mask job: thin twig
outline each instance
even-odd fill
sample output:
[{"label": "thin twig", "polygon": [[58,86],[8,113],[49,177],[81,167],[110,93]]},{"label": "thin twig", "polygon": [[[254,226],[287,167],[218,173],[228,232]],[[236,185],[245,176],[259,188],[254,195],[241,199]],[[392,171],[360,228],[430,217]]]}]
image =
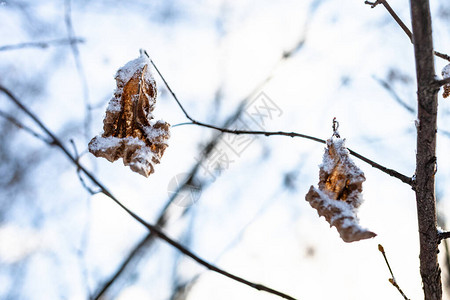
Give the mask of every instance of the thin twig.
[{"label": "thin twig", "polygon": [[[229,133],[238,135],[242,134],[257,135],[272,136],[276,135],[280,136],[297,137],[308,139],[317,142],[325,144],[326,142],[325,140],[311,136],[299,133],[294,132],[272,131],[274,132],[264,131],[238,130],[233,130],[231,129],[218,127],[213,125],[201,122],[194,119],[190,116],[181,103],[178,98],[172,90],[165,79],[153,61],[150,59],[151,63],[163,81],[169,91],[177,103],[180,108],[188,119],[192,122],[192,124],[212,129],[217,130],[223,133]],[[389,175],[398,179],[407,184],[412,185],[412,180],[411,178],[396,171],[385,167],[361,155],[350,149],[348,149],[351,154],[356,157],[369,164],[373,167]]]},{"label": "thin twig", "polygon": [[164,77],[159,70],[156,65],[145,50],[144,51],[144,52],[148,58],[149,58],[151,63],[163,81],[165,85],[175,100],[187,119],[188,119],[194,123],[195,120],[189,115],[181,103],[178,99],[178,98],[168,84]]},{"label": "thin twig", "polygon": [[382,79],[375,76],[372,77],[382,86],[382,87],[386,89],[397,102],[408,111],[411,113],[415,113],[415,109],[409,105],[404,101],[400,98],[388,82]]},{"label": "thin twig", "polygon": [[57,146],[69,159],[76,166],[96,185],[101,189],[103,193],[111,199],[127,213],[138,222],[152,232],[159,238],[163,240],[184,254],[210,270],[258,290],[270,293],[286,299],[295,300],[293,297],[286,294],[263,285],[252,282],[221,269],[203,259],[179,243],[169,237],[158,227],[148,223],[139,216],[124,205],[89,171],[77,161],[77,160],[62,143],[43,123],[40,119],[25,106],[6,88],[0,85],[0,91],[2,91],[44,131],[52,141],[51,145]]},{"label": "thin twig", "polygon": [[70,44],[84,43],[86,41],[82,38],[76,37],[71,37],[70,39],[64,38],[45,41],[31,42],[27,42],[16,44],[0,46],[0,51],[5,51],[21,49],[28,48],[43,48],[43,49],[47,48],[51,46],[58,46]]},{"label": "thin twig", "polygon": [[410,30],[404,23],[391,7],[386,0],[378,0],[374,3],[367,1],[365,1],[365,4],[367,4],[371,5],[371,8],[373,8],[377,6],[377,5],[381,3],[386,9],[397,23],[407,35],[411,41],[412,43],[413,41],[412,33]]},{"label": "thin twig", "polygon": [[135,257],[140,253],[141,253],[143,248],[148,245],[155,240],[155,234],[152,232],[150,232],[133,248],[127,256],[122,262],[112,276],[102,284],[100,288],[98,288],[94,295],[89,299],[93,300],[97,300],[101,299],[106,292],[112,285],[122,274]]},{"label": "thin twig", "polygon": [[441,53],[436,51],[434,51],[434,54],[437,56],[450,62],[450,56],[446,54]]},{"label": "thin twig", "polygon": [[[77,167],[77,175],[83,187],[87,190],[89,194],[94,195],[98,193],[101,193],[101,191],[95,191],[89,187],[83,178],[81,172],[80,168]],[[79,162],[80,156],[77,149],[76,145],[73,139],[70,139],[70,142],[74,150],[75,157],[78,162]]]},{"label": "thin twig", "polygon": [[[92,121],[92,106],[90,102],[89,94],[89,90],[88,83],[80,57],[80,53],[78,47],[76,43],[70,43],[70,45],[75,62],[76,67],[82,87],[83,93],[83,97],[85,106],[85,110],[86,116],[84,122],[84,128],[85,138],[89,140],[90,134],[90,128]],[[68,39],[72,40],[75,35],[75,32],[73,26],[72,17],[71,0],[65,0],[65,6],[64,15],[67,33]]]},{"label": "thin twig", "polygon": [[15,118],[9,114],[6,113],[2,111],[0,111],[0,117],[2,117],[7,120],[14,125],[20,129],[22,129],[47,144],[51,143],[50,141],[40,134],[35,131],[29,127],[26,126],[19,121]]},{"label": "thin twig", "polygon": [[382,253],[383,256],[390,273],[392,277],[390,279],[389,277],[389,282],[396,288],[403,297],[405,300],[409,300],[400,287],[396,281],[393,273],[389,263],[383,247],[380,243],[378,246],[378,250]]},{"label": "thin twig", "polygon": [[[387,0],[378,0],[375,2],[365,1],[365,4],[371,5],[371,9],[377,6],[378,4],[382,4],[397,23],[402,29],[408,37],[410,39],[411,43],[414,43],[413,38],[412,32],[411,31],[405,24],[388,3]],[[434,55],[443,59],[450,61],[450,56],[439,52],[438,51],[434,51]]]},{"label": "thin twig", "polygon": [[348,148],[347,149],[350,153],[352,155],[367,163],[373,167],[391,176],[396,178],[409,185],[413,186],[414,182],[412,178],[402,174],[395,170],[387,168],[367,158]]},{"label": "thin twig", "polygon": [[[207,124],[193,120],[192,124],[213,129],[225,133],[229,133],[238,135],[243,134],[255,135],[274,136],[278,135],[279,136],[298,137],[311,140],[317,142],[321,143],[326,144],[325,140],[311,136],[299,133],[294,132],[290,132],[274,131],[273,132],[267,131],[260,131],[238,130],[234,130],[225,128],[217,127],[213,125]],[[356,152],[349,148],[347,148],[351,155],[356,157],[370,165],[375,168],[391,176],[396,178],[409,185],[413,184],[412,178],[402,174],[397,171],[385,167],[375,162]]]},{"label": "thin twig", "polygon": [[[268,131],[259,131],[239,130],[235,130],[224,128],[218,127],[193,120],[192,124],[213,129],[225,133],[235,134],[237,135],[244,134],[255,135],[274,136],[276,135],[281,136],[298,137],[311,140],[317,142],[321,143],[326,144],[325,140],[311,136],[299,133],[293,132],[288,132],[276,131],[272,132]],[[412,178],[402,174],[397,171],[385,167],[375,162],[356,152],[349,148],[347,148],[351,155],[352,155],[367,163],[373,167],[391,176],[396,178],[409,185],[413,184]]]}]

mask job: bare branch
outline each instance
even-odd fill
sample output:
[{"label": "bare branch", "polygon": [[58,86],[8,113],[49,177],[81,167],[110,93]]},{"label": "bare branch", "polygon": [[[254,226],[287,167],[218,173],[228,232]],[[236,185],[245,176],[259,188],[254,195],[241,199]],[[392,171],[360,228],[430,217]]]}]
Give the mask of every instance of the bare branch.
[{"label": "bare branch", "polygon": [[447,239],[450,238],[450,231],[446,231],[448,232],[439,232],[439,240]]},{"label": "bare branch", "polygon": [[203,259],[179,243],[168,236],[158,227],[148,223],[139,216],[124,205],[89,171],[79,163],[75,156],[73,156],[57,137],[46,127],[40,119],[25,106],[6,88],[0,85],[0,91],[4,92],[9,98],[11,100],[23,111],[48,135],[52,142],[50,145],[55,145],[66,155],[71,162],[75,165],[96,185],[102,190],[102,192],[112,200],[128,214],[138,222],[152,232],[159,238],[163,240],[178,250],[185,255],[191,258],[208,269],[236,281],[258,290],[267,292],[285,299],[296,300],[293,297],[281,292],[266,286],[252,282],[221,269]]},{"label": "bare branch", "polygon": [[[153,232],[149,232],[145,237],[140,240],[121,263],[117,269],[97,290],[96,295],[91,299],[97,300],[101,298],[122,275],[130,264],[135,261],[137,256],[143,254],[145,250],[151,246],[155,240],[156,236]],[[204,157],[207,157],[210,153],[219,139],[218,135],[206,146],[206,150],[201,159],[191,170],[188,174],[186,182],[177,186],[177,188],[167,201],[159,216],[155,226],[159,228],[163,228],[167,222],[170,211],[169,209],[172,203],[176,198],[180,191],[184,189],[187,185],[192,184],[192,181],[202,162]],[[190,206],[184,208],[183,215],[190,207]],[[204,183],[200,183],[199,188],[203,188]]]},{"label": "bare branch", "polygon": [[400,173],[395,170],[387,168],[367,158],[348,148],[347,149],[350,153],[352,155],[367,163],[373,167],[391,176],[396,178],[409,185],[414,186],[414,182],[412,178],[407,176]]},{"label": "bare branch", "polygon": [[[185,115],[192,123],[192,124],[212,129],[217,130],[223,133],[229,133],[238,135],[243,134],[255,135],[274,136],[274,135],[292,137],[298,137],[308,139],[317,142],[325,144],[326,142],[325,140],[315,137],[299,133],[294,132],[272,131],[274,132],[264,131],[236,130],[225,128],[218,127],[216,126],[198,121],[192,118],[185,109],[177,97],[168,84],[164,77],[156,66],[154,62],[150,58],[150,61],[161,78],[178,105]],[[356,157],[369,164],[373,167],[389,175],[398,179],[407,184],[412,185],[412,180],[411,178],[396,171],[385,167],[361,155],[350,149],[348,149],[351,154]]]},{"label": "bare branch", "polygon": [[[179,124],[175,126],[188,125],[196,125],[208,127],[219,131],[223,133],[244,134],[255,134],[254,130],[249,132],[225,129],[239,117],[246,102],[272,78],[272,72],[259,84],[256,87],[250,94],[241,101],[241,104],[226,122],[220,127],[213,126],[208,124],[204,124],[196,121],[192,118],[184,108],[153,61],[150,61],[162,79],[168,89],[185,115],[192,122]],[[125,260],[121,264],[117,270],[104,285],[97,290],[99,291],[93,299],[99,299],[121,275],[137,254],[142,252],[144,248],[149,246],[153,240],[154,236],[150,233],[144,237],[129,254]],[[401,181],[411,185],[412,181],[411,178],[390,169],[384,167],[366,158],[350,149],[349,148],[350,153],[364,161],[388,174],[401,180]],[[277,65],[293,56],[302,46],[304,42],[304,38],[303,36],[293,49],[284,52],[280,59],[273,69],[275,69]],[[159,222],[165,219],[165,213],[173,199],[173,197],[168,202],[166,206],[163,210],[157,223],[157,225],[163,226],[164,222]],[[271,135],[279,134],[293,137],[296,136],[300,136],[300,134],[294,133],[284,133],[280,132],[276,133],[265,132],[261,131],[256,134]],[[320,139],[304,135],[301,135],[302,137],[316,141],[316,142],[325,143],[325,140]],[[204,149],[212,149],[217,138],[216,136]],[[191,171],[189,176],[191,177],[195,176],[196,171],[198,168],[198,163]],[[144,53],[150,58],[147,52]],[[289,52],[289,56],[285,54]]]},{"label": "bare branch", "polygon": [[[92,106],[90,102],[89,96],[89,92],[88,83],[81,60],[79,50],[77,44],[71,42],[70,45],[75,62],[76,68],[79,76],[83,91],[83,96],[85,107],[86,116],[84,122],[84,131],[86,139],[90,139],[90,128],[92,121]],[[67,33],[68,39],[71,40],[75,35],[71,14],[71,0],[65,0],[65,9],[64,14]]]},{"label": "bare branch", "polygon": [[404,101],[400,98],[388,82],[382,79],[375,76],[372,77],[384,88],[390,93],[393,98],[397,102],[409,112],[411,113],[415,113],[415,109],[409,105]]},{"label": "bare branch", "polygon": [[383,257],[391,275],[391,278],[389,278],[389,282],[396,288],[403,297],[405,300],[409,300],[400,287],[395,279],[394,275],[391,268],[388,260],[383,247],[380,243],[378,246],[378,250],[382,253]]},{"label": "bare branch", "polygon": [[5,51],[21,49],[28,48],[43,48],[43,49],[47,48],[51,46],[58,46],[70,44],[84,43],[86,41],[82,38],[74,37],[72,37],[69,39],[65,38],[46,41],[32,42],[27,42],[16,44],[0,46],[0,51]]},{"label": "bare branch", "polygon": [[[413,42],[413,36],[410,30],[395,12],[392,8],[388,3],[387,0],[378,0],[375,2],[365,1],[365,4],[371,5],[371,9],[375,7],[379,4],[383,4],[383,5],[397,23],[402,29],[409,38],[412,44]],[[434,51],[434,55],[443,59],[450,61],[450,56],[447,55],[436,51]]]},{"label": "bare branch", "polygon": [[436,51],[434,51],[434,54],[437,56],[450,62],[450,56],[446,54],[441,53]]},{"label": "bare branch", "polygon": [[[94,195],[98,193],[101,193],[101,191],[95,191],[87,185],[87,184],[82,176],[80,168],[77,168],[77,175],[82,185],[89,194]],[[75,143],[73,139],[70,139],[70,142],[74,150],[76,160],[79,161],[80,156],[78,153],[78,151]]]},{"label": "bare branch", "polygon": [[149,232],[132,250],[122,262],[118,268],[112,276],[104,283],[100,287],[95,293],[91,300],[98,300],[102,298],[102,297],[111,286],[122,274],[135,257],[140,253],[141,253],[143,248],[148,245],[155,240],[155,236],[153,232]]},{"label": "bare branch", "polygon": [[[249,102],[256,93],[266,84],[271,80],[274,72],[279,65],[293,57],[302,49],[306,36],[306,29],[300,38],[295,44],[293,48],[282,52],[281,56],[267,76],[259,83],[255,87],[250,93],[238,102],[240,103],[236,109],[224,122],[221,126],[221,128],[227,128],[232,124],[240,117],[244,110],[245,104]],[[96,295],[93,299],[100,299],[125,271],[128,266],[135,260],[138,255],[143,253],[146,248],[150,247],[153,243],[155,236],[150,232],[133,248],[119,266],[118,268],[102,286],[97,289],[98,291]],[[193,179],[197,173],[203,161],[203,159],[209,156],[222,135],[222,133],[215,136],[207,143],[202,152],[202,157],[191,169],[188,173],[187,180],[183,184],[179,185],[177,189],[168,200],[165,206],[162,210],[156,224],[159,228],[164,226],[168,217],[170,204],[176,199],[178,192],[184,189],[186,185],[191,184]],[[192,121],[171,126],[173,127],[185,125],[193,125]],[[208,183],[204,182],[200,182],[200,188],[203,188]],[[184,208],[183,214],[187,213],[191,206]],[[148,56],[147,52],[144,53]]]},{"label": "bare branch", "polygon": [[377,5],[381,3],[386,9],[397,23],[407,35],[411,41],[412,43],[412,34],[410,30],[409,29],[391,7],[386,0],[378,0],[374,3],[367,1],[365,1],[365,4],[367,4],[371,5],[371,8],[373,8],[377,6]]},{"label": "bare branch", "polygon": [[440,80],[435,80],[433,84],[432,83],[432,87],[437,88],[441,88],[439,87],[443,86],[447,84],[450,84],[450,77],[448,78],[447,78]]},{"label": "bare branch", "polygon": [[10,115],[2,111],[0,111],[0,117],[2,117],[7,120],[20,129],[22,129],[24,130],[35,137],[48,144],[52,142],[50,141],[46,138],[29,127],[26,126],[17,120],[17,119]]}]

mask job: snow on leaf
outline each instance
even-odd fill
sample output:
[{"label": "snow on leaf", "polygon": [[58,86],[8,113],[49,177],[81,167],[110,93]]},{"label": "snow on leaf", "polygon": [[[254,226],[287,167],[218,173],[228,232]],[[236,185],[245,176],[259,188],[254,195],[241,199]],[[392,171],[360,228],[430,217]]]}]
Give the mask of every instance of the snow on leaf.
[{"label": "snow on leaf", "polygon": [[94,137],[89,144],[89,151],[97,157],[103,157],[112,162],[122,157],[124,165],[129,165],[132,170],[146,177],[154,172],[154,164],[160,163],[160,160],[168,146],[167,141],[170,136],[169,128],[170,124],[161,120],[154,123],[152,112],[155,106],[157,94],[156,83],[150,71],[150,62],[147,56],[141,50],[141,56],[129,62],[117,71],[115,78],[117,87],[106,111],[102,135]]},{"label": "snow on leaf", "polygon": [[[444,79],[450,78],[450,64],[447,64],[442,70],[442,75]],[[444,84],[444,90],[443,97],[446,98],[450,96],[450,84],[446,84],[445,86]]]},{"label": "snow on leaf", "polygon": [[365,180],[364,174],[353,162],[349,156],[349,152],[345,147],[345,140],[334,136],[327,141],[327,148],[325,151],[319,174],[319,185],[318,189],[312,186],[305,197],[312,207],[316,209],[319,215],[324,217],[330,225],[336,227],[342,239],[346,242],[352,242],[375,237],[376,234],[363,228],[359,224],[359,220],[356,215],[357,208],[362,204],[362,184]]}]

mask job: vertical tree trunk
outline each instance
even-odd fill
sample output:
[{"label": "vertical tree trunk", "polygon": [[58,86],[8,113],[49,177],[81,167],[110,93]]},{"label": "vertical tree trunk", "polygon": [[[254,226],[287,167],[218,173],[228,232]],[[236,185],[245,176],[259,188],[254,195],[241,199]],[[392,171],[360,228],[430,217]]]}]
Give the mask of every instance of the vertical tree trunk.
[{"label": "vertical tree trunk", "polygon": [[436,218],[435,183],[436,157],[437,107],[437,90],[431,88],[432,84],[435,79],[432,32],[429,0],[410,0],[415,57],[418,92],[418,115],[416,169],[416,186],[415,184],[420,243],[420,269],[425,299],[430,300],[442,299],[442,289],[439,264],[438,263],[438,236]]}]

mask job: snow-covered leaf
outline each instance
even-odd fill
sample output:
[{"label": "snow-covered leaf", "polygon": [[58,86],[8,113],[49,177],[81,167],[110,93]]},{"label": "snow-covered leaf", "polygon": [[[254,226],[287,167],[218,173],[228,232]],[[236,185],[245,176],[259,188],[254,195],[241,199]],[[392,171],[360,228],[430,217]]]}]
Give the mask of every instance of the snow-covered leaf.
[{"label": "snow-covered leaf", "polygon": [[159,163],[168,145],[167,141],[170,136],[169,128],[170,124],[161,120],[154,123],[152,112],[156,103],[157,92],[155,80],[150,72],[149,59],[142,50],[141,56],[129,62],[123,67],[118,70],[115,77],[117,86],[113,97],[109,103],[104,121],[103,134],[95,137],[89,142],[89,151],[98,157],[103,157],[112,162],[122,157],[125,165],[129,165],[133,171],[147,177],[154,172],[154,164]]},{"label": "snow-covered leaf", "polygon": [[365,180],[364,174],[354,163],[349,156],[349,152],[345,147],[345,140],[334,136],[327,141],[327,146],[323,158],[323,162],[320,167],[319,178],[319,185],[318,189],[312,186],[306,196],[306,199],[314,209],[315,208],[320,216],[324,216],[331,226],[335,226],[344,242],[353,242],[374,237],[376,234],[363,228],[359,225],[359,221],[356,215],[356,211],[362,202],[361,191],[362,193],[362,184]]}]

